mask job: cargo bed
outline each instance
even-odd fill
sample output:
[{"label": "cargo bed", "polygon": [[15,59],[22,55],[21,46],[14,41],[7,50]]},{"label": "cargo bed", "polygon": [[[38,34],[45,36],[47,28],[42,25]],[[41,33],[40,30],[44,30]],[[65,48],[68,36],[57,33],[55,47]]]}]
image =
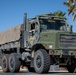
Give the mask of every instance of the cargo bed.
[{"label": "cargo bed", "polygon": [[21,39],[20,41],[21,37],[21,33],[23,29],[22,27],[23,25],[21,23],[20,25],[13,27],[5,31],[1,32],[0,33],[0,49],[5,49],[17,47],[21,47],[20,46]]}]

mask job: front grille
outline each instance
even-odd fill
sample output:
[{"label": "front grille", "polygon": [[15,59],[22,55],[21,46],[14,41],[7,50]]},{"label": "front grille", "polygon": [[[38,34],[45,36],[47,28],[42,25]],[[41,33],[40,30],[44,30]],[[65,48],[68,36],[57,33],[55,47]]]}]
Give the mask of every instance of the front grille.
[{"label": "front grille", "polygon": [[76,35],[72,35],[71,33],[71,35],[65,34],[61,34],[60,37],[60,47],[62,48],[75,47],[76,47]]}]

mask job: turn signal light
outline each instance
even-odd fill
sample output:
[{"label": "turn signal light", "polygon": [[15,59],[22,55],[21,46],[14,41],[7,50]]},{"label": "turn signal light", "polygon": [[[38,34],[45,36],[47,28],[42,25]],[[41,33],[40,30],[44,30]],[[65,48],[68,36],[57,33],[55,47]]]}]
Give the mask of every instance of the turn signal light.
[{"label": "turn signal light", "polygon": [[55,54],[55,50],[50,50],[50,54],[53,55]]}]

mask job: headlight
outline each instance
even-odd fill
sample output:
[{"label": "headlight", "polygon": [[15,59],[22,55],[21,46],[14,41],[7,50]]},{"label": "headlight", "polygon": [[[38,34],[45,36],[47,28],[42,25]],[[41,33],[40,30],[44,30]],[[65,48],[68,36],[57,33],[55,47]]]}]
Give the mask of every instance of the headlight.
[{"label": "headlight", "polygon": [[50,50],[53,46],[51,45],[49,45]]}]

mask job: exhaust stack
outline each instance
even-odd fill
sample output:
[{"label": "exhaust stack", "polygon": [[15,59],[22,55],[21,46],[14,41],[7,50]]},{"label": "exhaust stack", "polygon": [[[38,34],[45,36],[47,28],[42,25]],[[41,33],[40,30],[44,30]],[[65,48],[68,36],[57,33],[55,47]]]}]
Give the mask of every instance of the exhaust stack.
[{"label": "exhaust stack", "polygon": [[27,35],[26,35],[27,23],[27,13],[24,13],[24,21],[23,28],[24,26],[23,35],[23,47],[26,48],[26,41]]}]

